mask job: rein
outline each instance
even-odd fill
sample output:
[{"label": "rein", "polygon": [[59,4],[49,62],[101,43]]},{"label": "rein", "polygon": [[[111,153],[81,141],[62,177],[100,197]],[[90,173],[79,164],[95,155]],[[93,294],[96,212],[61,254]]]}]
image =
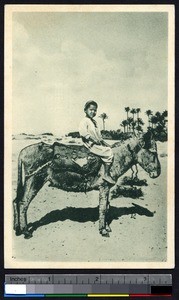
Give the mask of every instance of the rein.
[{"label": "rein", "polygon": [[131,148],[129,144],[127,144],[127,148],[129,151],[132,157],[132,161],[134,162],[135,165],[137,163],[136,156],[135,158],[134,152]]}]

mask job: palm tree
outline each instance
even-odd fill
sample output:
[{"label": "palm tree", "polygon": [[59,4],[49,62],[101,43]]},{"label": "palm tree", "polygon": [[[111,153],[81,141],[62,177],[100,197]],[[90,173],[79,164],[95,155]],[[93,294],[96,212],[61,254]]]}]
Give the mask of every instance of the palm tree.
[{"label": "palm tree", "polygon": [[122,121],[120,127],[121,125],[124,129],[124,134],[126,132],[125,129],[127,125],[127,120],[124,120]]},{"label": "palm tree", "polygon": [[166,110],[162,113],[162,117],[164,118],[163,122],[164,120],[164,126],[166,126],[166,123],[169,121],[166,119],[168,116],[168,111]]},{"label": "palm tree", "polygon": [[138,122],[140,125],[144,125],[144,123],[142,119],[143,118],[138,118]]},{"label": "palm tree", "polygon": [[155,115],[157,118],[159,122],[162,118],[163,119],[162,115],[158,110],[155,114]]},{"label": "palm tree", "polygon": [[165,126],[166,121],[164,116],[163,113],[158,112],[157,111],[155,115],[157,119],[157,122],[161,124],[163,126]]},{"label": "palm tree", "polygon": [[152,111],[150,110],[148,110],[145,112],[148,117],[148,122],[150,128],[150,116],[152,115]]},{"label": "palm tree", "polygon": [[127,112],[127,120],[128,118],[128,114],[130,110],[130,107],[125,107],[125,111]]},{"label": "palm tree", "polygon": [[127,133],[129,132],[129,117],[126,121]]},{"label": "palm tree", "polygon": [[136,128],[137,131],[139,132],[143,132],[143,129],[141,125],[137,125]]},{"label": "palm tree", "polygon": [[169,111],[165,110],[164,111],[162,114],[163,117],[166,118],[168,117],[168,112]]},{"label": "palm tree", "polygon": [[[125,107],[125,111],[127,112],[127,122],[129,117],[128,115],[129,111],[130,111],[130,107]],[[128,122],[127,124],[127,133],[129,128],[128,126]]]},{"label": "palm tree", "polygon": [[140,108],[136,108],[137,117],[138,127],[139,125],[139,121],[138,123],[139,117],[139,112],[142,110]]},{"label": "palm tree", "polygon": [[129,132],[131,129],[131,125],[133,121],[133,118],[131,117],[128,118],[128,122]]},{"label": "palm tree", "polygon": [[102,119],[103,123],[103,130],[105,130],[105,120],[109,118],[108,117],[106,113],[102,113],[99,117]]},{"label": "palm tree", "polygon": [[134,119],[134,115],[136,114],[136,110],[133,108],[132,110],[131,108],[131,113],[133,116],[133,121]]},{"label": "palm tree", "polygon": [[134,132],[134,130],[137,124],[137,122],[133,120],[131,124],[132,126],[133,134]]},{"label": "palm tree", "polygon": [[137,119],[139,119],[139,114],[141,111],[140,107],[139,109],[138,107],[136,110],[137,115]]},{"label": "palm tree", "polygon": [[166,117],[168,116],[168,112],[166,110],[162,113],[158,112],[157,111],[155,115],[156,115],[159,125],[160,124],[164,127],[165,127],[167,122]]},{"label": "palm tree", "polygon": [[156,125],[155,123],[155,118],[154,120],[155,128],[155,132],[157,139],[162,141],[167,140],[167,119],[166,119],[168,115],[168,113],[166,110],[162,112],[162,113],[158,111],[156,112],[155,117],[157,120]]},{"label": "palm tree", "polygon": [[155,128],[158,121],[158,118],[155,116],[151,116],[150,122],[152,123],[152,127],[153,129],[155,124]]}]

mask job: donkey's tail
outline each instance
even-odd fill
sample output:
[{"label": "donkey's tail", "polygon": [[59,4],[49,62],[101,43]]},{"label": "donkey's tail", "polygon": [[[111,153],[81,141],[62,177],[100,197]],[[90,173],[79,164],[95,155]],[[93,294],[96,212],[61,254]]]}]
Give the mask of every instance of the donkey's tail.
[{"label": "donkey's tail", "polygon": [[18,235],[20,234],[19,223],[19,201],[22,199],[24,191],[23,176],[23,164],[21,156],[21,154],[19,154],[18,161],[18,167],[17,182],[17,186],[16,197],[13,201],[14,219],[13,223],[13,227],[16,232],[16,235]]},{"label": "donkey's tail", "polygon": [[23,162],[21,157],[21,153],[20,152],[18,159],[18,167],[17,182],[17,194],[16,199],[20,199],[21,198],[23,194],[24,180],[24,167]]}]

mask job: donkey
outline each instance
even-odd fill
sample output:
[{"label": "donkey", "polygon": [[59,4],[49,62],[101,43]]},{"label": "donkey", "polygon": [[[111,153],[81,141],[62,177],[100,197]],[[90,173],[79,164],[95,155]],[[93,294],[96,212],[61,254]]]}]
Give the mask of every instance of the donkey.
[{"label": "donkey", "polygon": [[[49,182],[51,186],[70,192],[87,192],[93,190],[99,190],[99,231],[102,236],[109,236],[110,229],[108,219],[108,215],[110,205],[109,198],[109,193],[112,186],[108,182],[103,180],[103,165],[100,158],[95,155],[90,153],[84,146],[74,145],[66,145],[58,143],[51,145],[40,142],[22,149],[18,158],[18,170],[17,195],[13,202],[14,212],[14,228],[16,235],[24,234],[25,239],[33,236],[28,227],[27,220],[27,212],[29,205],[33,199],[46,182]],[[148,173],[151,178],[157,178],[161,172],[161,168],[157,152],[157,145],[151,132],[147,132],[140,137],[132,137],[122,142],[115,143],[112,147],[114,155],[114,159],[111,169],[111,177],[117,182],[118,178],[126,172],[133,166],[138,164]],[[83,167],[78,164],[78,160],[84,160],[87,159],[87,163]]]}]

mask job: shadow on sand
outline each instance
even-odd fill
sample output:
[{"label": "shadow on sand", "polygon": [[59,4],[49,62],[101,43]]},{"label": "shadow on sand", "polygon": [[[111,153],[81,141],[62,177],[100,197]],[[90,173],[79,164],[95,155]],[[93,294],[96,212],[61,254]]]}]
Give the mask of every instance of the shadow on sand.
[{"label": "shadow on sand", "polygon": [[[47,214],[39,220],[28,224],[29,231],[32,233],[40,227],[48,224],[53,223],[60,221],[71,220],[71,221],[83,223],[91,221],[91,222],[95,222],[99,220],[99,206],[98,206],[94,208],[83,208],[67,207],[61,210],[54,210]],[[108,220],[109,224],[114,220],[118,219],[119,218],[124,215],[131,215],[132,219],[133,217],[134,219],[136,214],[143,216],[152,217],[154,216],[154,213],[143,207],[132,203],[133,206],[126,208],[128,207],[123,207],[117,208],[119,207],[110,206],[109,214],[108,216]]]}]

